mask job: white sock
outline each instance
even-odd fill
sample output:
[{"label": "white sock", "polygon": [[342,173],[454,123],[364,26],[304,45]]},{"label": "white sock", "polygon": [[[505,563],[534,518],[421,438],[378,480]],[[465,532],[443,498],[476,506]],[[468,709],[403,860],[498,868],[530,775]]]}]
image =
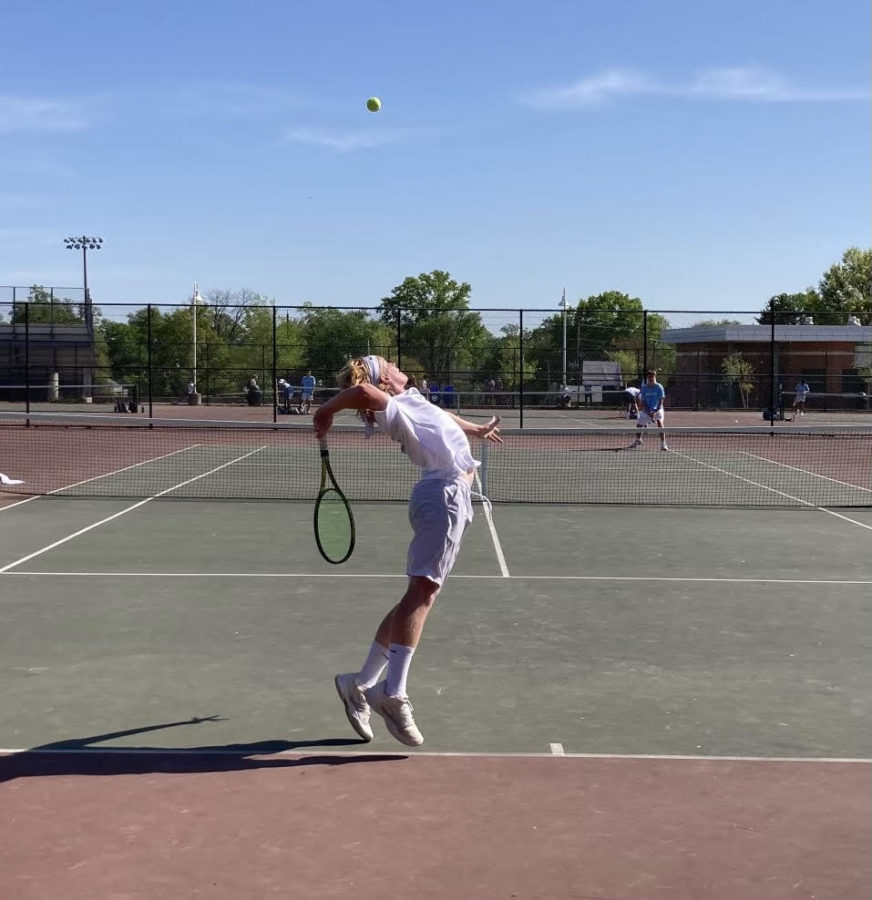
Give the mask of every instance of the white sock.
[{"label": "white sock", "polygon": [[407,679],[412,657],[416,648],[391,643],[389,647],[390,655],[388,661],[385,692],[388,696],[407,696]]},{"label": "white sock", "polygon": [[356,680],[362,687],[367,688],[374,686],[380,678],[385,668],[388,664],[389,654],[387,649],[377,642],[373,642],[366,660],[360,671],[356,676]]}]

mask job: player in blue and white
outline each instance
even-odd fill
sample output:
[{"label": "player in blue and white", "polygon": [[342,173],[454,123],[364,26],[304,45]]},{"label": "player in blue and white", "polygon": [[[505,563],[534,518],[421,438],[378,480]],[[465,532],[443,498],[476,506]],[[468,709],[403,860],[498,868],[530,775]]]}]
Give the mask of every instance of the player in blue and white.
[{"label": "player in blue and white", "polygon": [[306,413],[310,412],[314,391],[316,384],[316,380],[310,370],[301,378],[301,399],[299,409],[300,413]]},{"label": "player in blue and white", "polygon": [[[656,371],[650,369],[646,374],[646,379],[640,390],[636,402],[639,413],[637,420],[637,429],[644,429],[650,424],[656,424],[660,432],[661,450],[668,451],[664,422],[664,411],[665,389],[656,381]],[[633,447],[638,447],[642,445],[642,432],[638,431]]]}]

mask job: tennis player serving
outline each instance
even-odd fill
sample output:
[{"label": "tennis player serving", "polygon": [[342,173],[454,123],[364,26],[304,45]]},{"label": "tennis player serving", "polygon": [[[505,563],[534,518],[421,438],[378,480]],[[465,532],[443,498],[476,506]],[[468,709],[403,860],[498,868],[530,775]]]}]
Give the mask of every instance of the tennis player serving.
[{"label": "tennis player serving", "polygon": [[[407,556],[408,587],[400,600],[383,618],[361,671],[337,675],[334,682],[351,726],[366,742],[374,739],[370,719],[373,710],[383,718],[390,733],[401,743],[414,747],[423,743],[406,690],[410,665],[428,615],[458,555],[462,537],[473,515],[470,488],[478,462],[472,456],[468,436],[501,443],[497,416],[485,424],[470,423],[430,403],[414,387],[408,387],[410,377],[382,357],[371,355],[351,360],[336,377],[341,391],[321,406],[312,417],[317,438],[325,438],[336,412],[346,409],[358,410],[370,433],[375,425],[400,444],[411,462],[422,470],[421,478],[413,488],[409,504],[409,518],[414,532]],[[378,682],[386,668],[385,681]]]}]

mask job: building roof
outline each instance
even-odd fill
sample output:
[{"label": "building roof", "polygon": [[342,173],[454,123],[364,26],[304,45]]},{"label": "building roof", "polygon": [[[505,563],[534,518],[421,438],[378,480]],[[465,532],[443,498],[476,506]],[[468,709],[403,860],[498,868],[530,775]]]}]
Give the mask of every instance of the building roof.
[{"label": "building roof", "polygon": [[[768,324],[762,325],[736,325],[696,326],[687,328],[665,329],[662,333],[660,340],[667,344],[726,343],[768,343],[772,336],[772,327]],[[843,325],[775,325],[775,342],[792,343],[864,343],[872,341],[872,326]]]}]

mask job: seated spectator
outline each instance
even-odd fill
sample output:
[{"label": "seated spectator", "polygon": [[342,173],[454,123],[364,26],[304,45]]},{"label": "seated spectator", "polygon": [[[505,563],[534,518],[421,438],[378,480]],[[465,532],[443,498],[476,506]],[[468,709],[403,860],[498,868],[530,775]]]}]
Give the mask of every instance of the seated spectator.
[{"label": "seated spectator", "polygon": [[258,387],[256,376],[252,376],[248,383],[246,390],[246,398],[249,406],[258,406],[262,405],[263,394],[259,386]]}]

